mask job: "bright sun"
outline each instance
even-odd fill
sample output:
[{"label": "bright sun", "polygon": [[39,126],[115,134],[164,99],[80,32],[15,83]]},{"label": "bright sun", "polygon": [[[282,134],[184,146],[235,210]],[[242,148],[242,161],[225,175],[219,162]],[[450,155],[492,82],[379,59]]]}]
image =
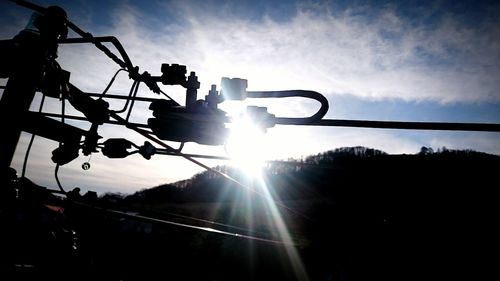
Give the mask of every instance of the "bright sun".
[{"label": "bright sun", "polygon": [[226,143],[226,151],[233,160],[233,164],[238,167],[244,172],[250,176],[256,176],[260,174],[265,159],[266,153],[265,134],[262,129],[258,128],[247,116],[241,116],[232,122],[231,133]]}]

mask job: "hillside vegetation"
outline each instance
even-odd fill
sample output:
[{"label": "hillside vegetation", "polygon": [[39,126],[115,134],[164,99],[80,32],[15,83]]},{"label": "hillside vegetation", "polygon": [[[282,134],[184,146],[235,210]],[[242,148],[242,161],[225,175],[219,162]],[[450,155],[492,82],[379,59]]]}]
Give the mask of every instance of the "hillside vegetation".
[{"label": "hillside vegetation", "polygon": [[[451,279],[468,276],[474,279],[488,270],[491,261],[488,257],[496,254],[491,246],[497,237],[496,225],[499,221],[497,195],[500,157],[470,150],[460,151],[443,148],[436,151],[423,147],[419,153],[412,155],[390,155],[381,151],[362,147],[346,147],[299,159],[272,163],[265,167],[262,181],[249,178],[234,168],[222,166],[217,168],[253,188],[259,193],[249,191],[213,173],[203,172],[187,180],[143,190],[127,196],[109,194],[101,198],[103,205],[131,210],[146,215],[279,240],[271,205],[263,196],[262,182],[273,199],[294,240],[299,242],[298,251],[312,280],[406,280]],[[281,252],[270,246],[254,244],[249,252],[232,238],[210,239],[204,237],[199,247],[205,250],[210,246],[198,265],[210,269],[218,265],[209,257],[215,257],[233,266],[213,274],[221,279],[256,279],[267,278],[288,279],[291,269],[280,259],[271,255]],[[207,224],[192,218],[215,221],[224,225]],[[249,267],[250,261],[259,268]]]}]

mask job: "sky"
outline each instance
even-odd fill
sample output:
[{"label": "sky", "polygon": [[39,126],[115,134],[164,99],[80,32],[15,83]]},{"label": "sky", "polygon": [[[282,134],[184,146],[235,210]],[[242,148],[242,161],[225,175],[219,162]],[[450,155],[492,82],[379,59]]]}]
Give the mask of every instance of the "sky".
[{"label": "sky", "polygon": [[[188,71],[195,71],[201,82],[198,98],[204,98],[212,84],[219,86],[221,77],[236,77],[248,79],[248,90],[279,90],[300,89],[320,92],[329,99],[330,109],[325,118],[375,120],[500,123],[500,4],[491,1],[142,1],[33,1],[41,6],[58,5],[66,10],[71,21],[96,36],[116,36],[124,46],[134,64],[154,75],[159,75],[162,62],[187,65]],[[393,154],[418,152],[422,146],[435,148],[470,149],[500,155],[500,133],[456,132],[298,126],[277,126],[268,130],[261,147],[248,148],[263,153],[266,159],[298,158],[343,146],[366,146]],[[97,153],[90,156],[82,156],[60,168],[59,178],[68,191],[77,186],[84,191],[131,193],[138,190],[191,177],[203,169],[179,157],[155,155],[150,161],[136,155],[123,159],[109,159]],[[102,92],[118,66],[92,45],[64,45],[59,48],[59,64],[71,73],[71,82],[87,92]],[[275,100],[248,100],[244,102],[225,102],[219,106],[233,116],[241,113],[247,105],[265,106],[276,116],[299,117],[313,114],[319,107],[315,102],[297,98]],[[28,162],[26,176],[42,186],[55,187],[54,166],[50,158],[58,143],[37,137]],[[9,1],[1,1],[0,6],[0,39],[9,39],[23,29],[32,12]],[[124,127],[107,125],[101,127],[99,132],[103,139],[123,137],[142,145],[144,139]],[[183,152],[226,156],[223,146],[213,147],[187,143]],[[29,136],[23,132],[12,165],[20,173]],[[126,94],[132,83],[125,74],[120,74],[109,93]],[[151,115],[147,104],[137,104],[132,114],[132,121],[145,123]],[[163,86],[163,90],[180,103],[184,103],[184,88]],[[49,112],[60,112],[60,103],[50,99],[43,107]],[[138,94],[149,97],[157,97],[142,86]],[[75,121],[70,124],[86,129],[90,127],[88,123]],[[32,110],[38,110],[40,98],[39,94],[32,103]],[[211,167],[223,162],[200,160]],[[80,166],[89,161],[92,167],[84,172]],[[110,107],[117,110],[122,104],[113,102]],[[176,148],[177,143],[167,142]]]}]

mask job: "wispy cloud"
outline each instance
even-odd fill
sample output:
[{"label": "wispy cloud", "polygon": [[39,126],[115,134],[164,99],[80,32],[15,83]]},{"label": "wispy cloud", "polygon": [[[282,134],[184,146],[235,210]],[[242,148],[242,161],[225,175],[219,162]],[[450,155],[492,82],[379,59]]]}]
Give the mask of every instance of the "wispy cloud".
[{"label": "wispy cloud", "polygon": [[[367,7],[352,7],[337,11],[325,4],[298,4],[292,13],[282,17],[266,14],[255,17],[233,13],[231,5],[227,4],[215,8],[208,5],[183,1],[173,1],[155,6],[158,12],[169,16],[154,18],[127,3],[121,3],[111,11],[110,25],[100,26],[83,17],[87,29],[96,35],[112,35],[119,38],[135,64],[154,74],[159,74],[161,63],[178,63],[188,65],[188,71],[196,71],[202,83],[199,98],[206,94],[211,84],[218,84],[222,76],[247,78],[250,90],[310,89],[326,94],[333,106],[328,117],[336,118],[336,97],[342,95],[362,100],[396,100],[400,102],[462,103],[500,103],[500,25],[490,20],[480,21],[472,25],[465,23],[455,14],[442,14],[431,24],[415,18],[410,21],[398,13],[394,7],[388,6],[368,14]],[[297,157],[342,146],[364,145],[393,153],[415,153],[423,144],[435,147],[470,148],[499,153],[498,136],[491,134],[480,135],[485,138],[479,143],[470,137],[454,134],[402,133],[386,130],[277,127],[269,130],[269,158]],[[188,177],[202,169],[182,159],[155,157],[149,161],[134,157],[119,162],[99,156],[93,157],[91,170],[83,173],[79,165],[89,159],[83,156],[62,169],[72,177],[61,179],[71,184],[86,182],[89,188],[116,187],[126,191],[147,187]],[[101,92],[118,67],[92,46],[61,46],[59,61],[63,67],[72,72],[72,82],[87,91]],[[266,102],[273,114],[291,116],[310,114],[317,106],[312,103],[291,99],[284,103]],[[51,167],[47,169],[51,152],[56,146],[52,143],[41,142],[44,149],[35,150],[33,157],[34,165],[45,168],[34,171],[41,180],[53,184]],[[120,127],[108,126],[99,131],[105,137],[126,137],[139,144],[144,140]],[[127,93],[131,82],[122,74],[112,89],[114,93]],[[187,152],[223,154],[223,149],[188,145]],[[170,87],[165,90],[179,101],[183,101],[183,88]],[[143,122],[151,113],[146,109],[141,112],[134,111]],[[21,148],[18,153],[16,165],[21,167]],[[50,110],[59,110],[55,105]]]},{"label": "wispy cloud", "polygon": [[373,98],[400,98],[406,100],[432,100],[440,102],[453,102],[500,101],[500,95],[500,34],[498,25],[490,22],[482,22],[475,26],[469,26],[457,20],[451,15],[443,15],[437,24],[431,26],[420,23],[408,22],[401,18],[392,9],[387,9],[368,19],[349,9],[335,14],[325,10],[320,12],[299,8],[291,19],[286,21],[276,21],[268,17],[258,20],[241,19],[228,13],[220,14],[201,13],[182,2],[176,7],[182,11],[183,25],[166,20],[157,30],[144,29],[141,25],[139,12],[123,4],[114,15],[114,26],[108,31],[119,36],[136,63],[158,70],[160,62],[175,62],[184,63],[197,70],[207,89],[210,83],[218,82],[221,76],[242,76],[249,79],[251,88],[304,88],[313,89],[326,93],[344,93]]}]

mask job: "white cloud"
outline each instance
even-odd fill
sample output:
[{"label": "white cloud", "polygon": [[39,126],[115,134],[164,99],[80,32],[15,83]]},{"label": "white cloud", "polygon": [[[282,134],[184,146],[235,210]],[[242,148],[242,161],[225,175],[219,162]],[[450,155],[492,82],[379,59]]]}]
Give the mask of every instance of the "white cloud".
[{"label": "white cloud", "polygon": [[[485,23],[474,27],[468,27],[448,16],[432,30],[421,24],[409,24],[388,9],[369,22],[353,10],[334,14],[325,9],[310,10],[303,7],[288,21],[275,21],[268,16],[258,21],[237,18],[228,13],[216,14],[194,9],[184,2],[178,1],[168,8],[178,8],[179,19],[158,24],[158,30],[152,30],[143,24],[144,15],[124,4],[112,13],[113,23],[109,28],[99,27],[99,34],[117,36],[135,64],[153,74],[159,74],[161,63],[176,63],[188,65],[188,71],[196,71],[202,83],[199,98],[205,95],[211,84],[218,84],[222,76],[248,78],[250,90],[308,89],[324,93],[332,98],[334,94],[349,94],[370,99],[396,98],[407,101],[464,102],[500,102],[500,27]],[[61,170],[61,179],[69,184],[84,182],[92,189],[113,188],[129,191],[189,177],[202,169],[180,158],[156,156],[149,161],[134,157],[119,161],[93,155],[92,170],[85,172],[79,167],[88,157],[81,157]],[[277,158],[297,157],[338,147],[360,145],[380,149],[390,153],[415,153],[423,145],[421,141],[385,130],[287,127],[277,127],[269,130],[270,154]],[[88,46],[61,46],[60,51],[60,64],[72,73],[72,82],[87,91],[102,91],[118,66],[89,44]],[[50,153],[55,146],[42,141],[43,149],[37,149],[32,156],[35,176],[44,182],[53,184]],[[282,103],[270,102],[270,111],[281,116],[308,115],[316,108],[309,103],[292,99]],[[104,137],[125,137],[140,144],[143,140],[123,127],[109,127],[100,130]],[[189,145],[185,152],[223,154],[222,148]],[[123,73],[110,92],[125,94],[130,86],[130,82]],[[489,136],[479,147],[491,152],[500,152],[494,136]],[[445,146],[451,147],[458,142],[452,138],[439,137],[430,142],[433,147]],[[179,87],[164,87],[179,103],[184,101],[184,90]],[[477,143],[472,137],[463,139],[458,148],[470,148]],[[136,112],[143,121],[150,112]],[[18,167],[22,158],[21,147],[16,157]],[[112,104],[115,109],[122,104]],[[50,110],[59,111],[55,105]],[[335,99],[329,102],[335,106]]]},{"label": "white cloud", "polygon": [[166,22],[156,32],[142,27],[139,13],[125,5],[114,14],[115,23],[109,32],[118,36],[136,63],[149,69],[158,70],[161,62],[176,62],[185,64],[198,72],[205,87],[218,82],[221,76],[241,76],[248,79],[251,88],[306,88],[328,93],[348,93],[369,98],[401,98],[405,100],[432,100],[440,102],[471,101],[500,101],[500,95],[497,91],[500,85],[500,37],[496,25],[485,23],[474,28],[468,27],[449,16],[432,29],[423,25],[411,25],[405,22],[389,9],[370,22],[349,10],[335,16],[327,12],[312,12],[305,9],[301,10],[289,21],[277,22],[266,16],[262,21],[251,21],[228,15],[199,14],[188,9],[181,3],[185,25]]},{"label": "white cloud", "polygon": [[[430,146],[435,149],[445,147],[449,149],[471,149],[482,152],[487,152],[495,154],[500,156],[500,141],[498,141],[498,133],[490,133],[486,132],[480,133],[470,134],[462,132],[457,132],[455,133],[450,133],[441,135],[437,135],[431,138],[430,139]],[[494,139],[496,138],[497,141],[492,141],[492,137]]]}]

